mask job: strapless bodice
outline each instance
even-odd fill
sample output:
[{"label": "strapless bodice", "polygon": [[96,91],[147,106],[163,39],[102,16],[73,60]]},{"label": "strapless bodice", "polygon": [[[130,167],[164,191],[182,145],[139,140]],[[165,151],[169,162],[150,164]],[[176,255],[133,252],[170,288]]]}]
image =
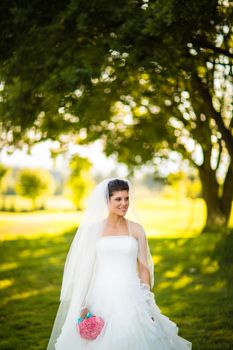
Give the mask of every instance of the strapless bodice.
[{"label": "strapless bodice", "polygon": [[101,283],[107,283],[107,279],[112,279],[113,275],[116,283],[119,283],[119,280],[123,280],[128,283],[132,283],[132,281],[138,281],[137,267],[137,263],[138,243],[137,239],[132,236],[126,235],[121,235],[117,236],[102,236],[98,239],[96,247],[96,262],[95,275],[97,280]]}]

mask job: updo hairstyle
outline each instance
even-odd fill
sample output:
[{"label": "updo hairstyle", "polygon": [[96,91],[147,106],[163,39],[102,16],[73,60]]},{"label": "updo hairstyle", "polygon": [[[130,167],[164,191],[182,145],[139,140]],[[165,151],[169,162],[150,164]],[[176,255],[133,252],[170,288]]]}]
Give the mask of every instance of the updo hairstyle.
[{"label": "updo hairstyle", "polygon": [[118,191],[122,191],[124,190],[129,191],[129,186],[127,181],[122,180],[118,179],[113,179],[115,180],[111,180],[108,184],[108,191],[109,199],[113,194],[114,192]]}]

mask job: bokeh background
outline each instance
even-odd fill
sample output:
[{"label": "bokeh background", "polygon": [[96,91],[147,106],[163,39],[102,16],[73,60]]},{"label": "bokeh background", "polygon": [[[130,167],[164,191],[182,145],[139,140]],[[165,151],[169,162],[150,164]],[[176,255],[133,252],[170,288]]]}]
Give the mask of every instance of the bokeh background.
[{"label": "bokeh background", "polygon": [[228,0],[169,0],[165,1],[149,0],[112,0],[18,1],[2,1],[0,5],[0,255],[0,323],[0,350],[46,350],[59,302],[59,296],[65,259],[77,228],[88,196],[95,184],[107,177],[128,177],[135,188],[136,208],[146,231],[155,266],[155,299],[162,312],[178,324],[181,335],[192,342],[194,350],[233,350],[233,284],[232,280],[233,244],[233,121],[232,110],[233,82],[233,3]]}]

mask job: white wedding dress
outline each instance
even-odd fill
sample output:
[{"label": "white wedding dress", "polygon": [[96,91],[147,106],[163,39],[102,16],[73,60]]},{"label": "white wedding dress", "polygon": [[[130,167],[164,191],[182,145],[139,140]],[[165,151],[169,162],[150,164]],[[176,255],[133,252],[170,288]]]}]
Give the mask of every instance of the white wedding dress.
[{"label": "white wedding dress", "polygon": [[76,329],[76,320],[80,316],[75,304],[75,299],[72,302],[60,335],[57,339],[55,347],[56,350],[190,350],[192,346],[191,343],[178,335],[178,329],[175,323],[161,313],[156,303],[152,293],[142,287],[137,270],[137,259],[138,243],[137,239],[130,235],[103,236],[98,239],[96,246],[96,258],[95,271],[86,300],[88,308],[91,313],[104,319],[105,324],[100,335],[94,340],[86,340],[82,339]]}]

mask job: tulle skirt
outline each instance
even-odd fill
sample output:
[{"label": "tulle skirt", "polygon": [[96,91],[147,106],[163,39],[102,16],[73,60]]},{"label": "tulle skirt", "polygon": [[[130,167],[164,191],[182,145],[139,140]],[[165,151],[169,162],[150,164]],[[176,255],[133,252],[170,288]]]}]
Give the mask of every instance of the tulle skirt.
[{"label": "tulle skirt", "polygon": [[191,343],[178,335],[178,328],[174,322],[162,314],[156,303],[152,293],[142,288],[139,279],[127,280],[123,281],[112,276],[112,281],[97,279],[93,286],[92,291],[88,298],[88,307],[91,313],[104,318],[105,324],[100,335],[94,340],[86,340],[81,338],[76,328],[76,321],[79,313],[75,306],[75,300],[71,306],[60,336],[57,340],[55,350],[154,350],[187,350],[192,348]]}]

